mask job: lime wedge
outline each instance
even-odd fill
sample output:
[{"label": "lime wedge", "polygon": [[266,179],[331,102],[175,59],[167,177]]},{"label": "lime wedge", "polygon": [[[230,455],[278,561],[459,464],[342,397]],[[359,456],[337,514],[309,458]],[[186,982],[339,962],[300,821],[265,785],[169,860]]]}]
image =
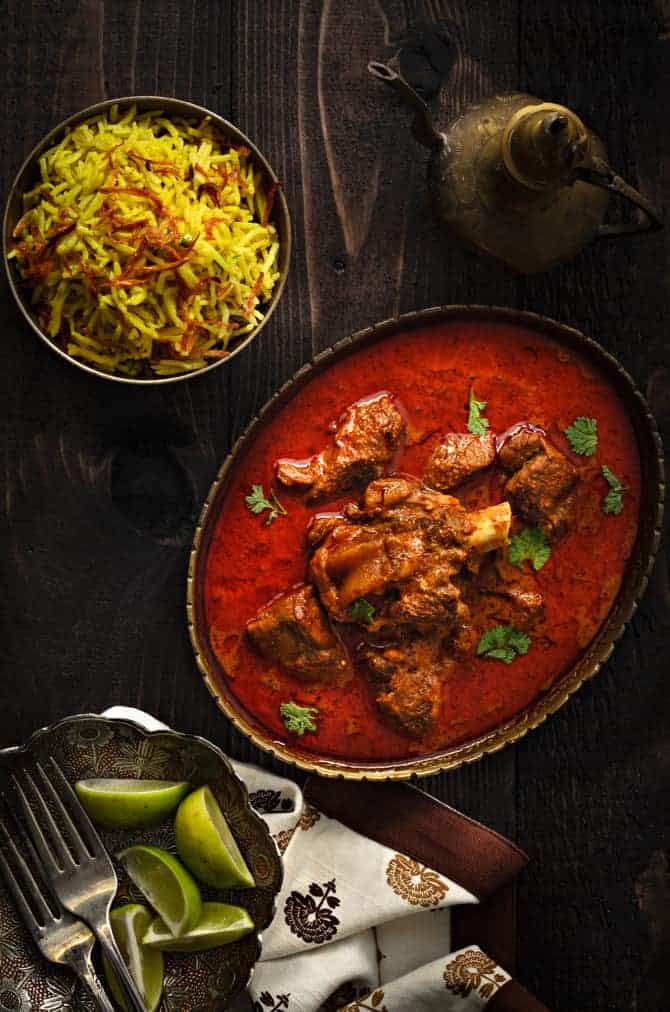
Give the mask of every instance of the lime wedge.
[{"label": "lime wedge", "polygon": [[205,902],[202,906],[202,912],[199,922],[190,932],[178,939],[174,939],[160,917],[155,919],[144,936],[143,944],[151,949],[176,952],[200,952],[227,944],[238,940],[254,930],[254,924],[248,912],[241,907],[215,902]]},{"label": "lime wedge", "polygon": [[189,791],[189,782],[124,779],[90,779],[77,781],[75,790],[84,808],[94,821],[105,826],[124,828],[135,828],[159,823],[170,814]]},{"label": "lime wedge", "polygon": [[[163,962],[162,953],[155,948],[148,948],[143,945],[142,938],[151,927],[153,915],[147,908],[139,904],[129,904],[110,911],[110,925],[123,959],[130,971],[143,999],[147,1012],[154,1012],[160,1005],[163,983]],[[120,987],[108,961],[103,957],[104,972],[111,992],[116,1002],[125,1010],[127,1009]]]},{"label": "lime wedge", "polygon": [[222,812],[210,788],[205,786],[193,792],[180,803],[175,820],[175,839],[178,852],[183,861],[199,880],[216,888],[240,887],[249,888],[255,885],[253,877],[247,866]]},{"label": "lime wedge", "polygon": [[174,937],[180,937],[195,927],[200,917],[202,904],[199,889],[195,881],[177,858],[160,848],[148,845],[134,845],[122,851],[118,857],[132,881],[139,888],[150,904],[160,915]]}]

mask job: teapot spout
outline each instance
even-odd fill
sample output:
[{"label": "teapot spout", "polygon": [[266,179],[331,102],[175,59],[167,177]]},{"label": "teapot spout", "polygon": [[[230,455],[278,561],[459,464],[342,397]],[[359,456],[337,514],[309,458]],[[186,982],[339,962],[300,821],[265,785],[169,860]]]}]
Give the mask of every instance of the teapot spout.
[{"label": "teapot spout", "polygon": [[408,83],[388,65],[375,61],[368,63],[368,70],[372,76],[386,84],[395,90],[414,113],[414,117],[411,128],[413,135],[418,142],[429,148],[440,146],[444,143],[444,136],[435,128],[430,110],[426,103]]}]

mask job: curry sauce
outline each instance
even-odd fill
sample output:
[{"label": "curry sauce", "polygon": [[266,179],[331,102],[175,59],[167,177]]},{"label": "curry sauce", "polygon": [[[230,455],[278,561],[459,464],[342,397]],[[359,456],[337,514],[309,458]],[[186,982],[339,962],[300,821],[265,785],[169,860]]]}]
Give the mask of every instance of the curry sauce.
[{"label": "curry sauce", "polygon": [[[253,721],[282,742],[290,739],[281,719],[279,705],[289,700],[319,708],[318,732],[301,737],[300,750],[332,758],[383,761],[430,753],[476,738],[522,711],[575,663],[608,614],[619,589],[628,556],[635,541],[640,493],[640,464],[635,436],[618,395],[589,362],[551,339],[521,325],[457,321],[396,335],[357,349],[311,378],[266,424],[258,428],[252,443],[232,467],[205,563],[205,611],[212,649],[219,661],[222,686]],[[544,430],[553,444],[578,470],[573,522],[552,545],[551,558],[537,574],[526,564],[523,585],[543,595],[543,620],[533,629],[530,651],[509,664],[470,654],[457,660],[444,679],[441,709],[436,727],[421,739],[408,738],[378,713],[366,674],[356,668],[330,684],[304,683],[257,652],[246,635],[246,623],[274,596],[305,580],[309,555],[305,532],[311,517],[324,510],[336,512],[358,495],[351,493],[318,506],[306,502],[305,492],[276,488],[287,513],[268,526],[247,508],[245,498],[254,483],[271,487],[278,458],[310,458],[325,447],[330,426],[348,405],[384,387],[395,396],[407,415],[407,440],[392,468],[399,473],[421,476],[431,452],[444,432],[464,432],[471,386],[485,403],[492,433],[502,434],[522,421]],[[453,492],[469,510],[500,502],[504,494],[499,470],[494,466]],[[578,416],[597,418],[598,446],[594,457],[574,455],[563,432]],[[619,515],[606,515],[601,507],[608,488],[600,469],[605,463],[625,486],[624,508]],[[472,611],[480,632],[495,622],[483,607]],[[345,637],[354,649],[355,632],[345,627]],[[501,559],[512,575],[521,573]]]}]

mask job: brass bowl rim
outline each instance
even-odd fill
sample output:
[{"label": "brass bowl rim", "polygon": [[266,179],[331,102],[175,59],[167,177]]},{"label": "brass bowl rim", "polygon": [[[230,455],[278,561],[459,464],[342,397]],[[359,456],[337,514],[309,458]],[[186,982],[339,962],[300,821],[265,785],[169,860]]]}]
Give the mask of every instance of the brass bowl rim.
[{"label": "brass bowl rim", "polygon": [[[477,761],[519,740],[563,706],[582,685],[597,674],[613,652],[646,589],[661,538],[665,488],[663,446],[656,422],[645,400],[629,373],[610,352],[580,330],[540,314],[508,307],[464,304],[437,306],[392,317],[358,331],[327,348],[295,372],[264,405],[232,447],[221,466],[206,497],[195,530],[188,566],[186,611],[189,634],[198,667],[208,689],[220,710],[253,744],[276,759],[324,777],[367,781],[400,780],[431,775]],[[206,555],[204,537],[208,523],[217,521],[213,508],[224,492],[226,479],[240,452],[271,413],[281,408],[284,402],[312,376],[373,338],[384,338],[403,329],[443,322],[464,316],[525,325],[559,341],[568,337],[571,346],[596,358],[622,381],[631,402],[635,400],[653,452],[655,488],[653,505],[649,507],[649,543],[642,556],[644,565],[625,575],[609,613],[582,655],[548,690],[507,721],[472,740],[429,755],[372,763],[314,756],[274,739],[270,732],[260,731],[220,689],[208,661],[196,598],[196,580],[201,554]],[[611,630],[609,624],[627,588],[630,601]],[[634,558],[644,520],[641,511],[636,539],[627,564]],[[638,428],[634,427],[642,464],[642,449]]]},{"label": "brass bowl rim", "polygon": [[[235,771],[228,756],[215,743],[200,735],[175,730],[171,727],[151,730],[129,717],[110,717],[103,714],[84,712],[63,717],[49,725],[45,725],[34,730],[22,745],[10,746],[0,749],[0,764],[13,763],[18,756],[29,756],[42,738],[70,725],[76,726],[80,722],[92,720],[111,725],[127,725],[148,738],[167,735],[179,739],[187,747],[194,742],[211,750],[227,771],[230,777],[240,785],[248,814],[264,826],[268,839],[276,851],[281,874],[278,891],[273,895],[271,916],[265,928],[256,930],[257,949],[255,958],[245,982],[239,981],[239,986],[226,1002],[226,1009],[229,1002],[246,988],[251,980],[262,953],[262,936],[276,916],[277,898],[282,887],[284,875],[284,864],[276,844],[265,822],[252,807],[247,787]],[[16,915],[18,921],[19,915],[17,910]]]},{"label": "brass bowl rim", "polygon": [[[23,161],[12,182],[5,203],[2,226],[2,245],[4,268],[13,297],[22,315],[33,331],[53,351],[70,364],[98,378],[128,385],[142,386],[175,383],[198,377],[229,362],[257,336],[271,317],[282,295],[289,272],[292,249],[292,226],[290,213],[282,185],[272,166],[257,146],[239,127],[208,108],[192,102],[174,97],[157,95],[137,95],[106,99],[88,106],[63,119],[38,141]],[[45,333],[31,314],[19,286],[15,270],[8,259],[9,247],[9,216],[18,194],[19,185],[25,173],[29,172],[43,152],[61,137],[65,130],[109,109],[116,105],[123,108],[137,104],[139,111],[164,108],[167,115],[195,118],[209,117],[237,142],[249,147],[255,160],[272,183],[277,183],[274,212],[278,231],[285,231],[284,239],[280,236],[280,276],[262,321],[234,347],[229,356],[195,370],[177,376],[140,378],[127,377],[105,372],[70,355]]]}]

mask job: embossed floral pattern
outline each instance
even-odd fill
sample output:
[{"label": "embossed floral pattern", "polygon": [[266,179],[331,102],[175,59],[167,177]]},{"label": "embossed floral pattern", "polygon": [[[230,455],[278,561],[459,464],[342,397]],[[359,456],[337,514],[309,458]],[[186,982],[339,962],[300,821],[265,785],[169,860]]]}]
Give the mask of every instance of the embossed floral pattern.
[{"label": "embossed floral pattern", "polygon": [[467,997],[473,992],[478,993],[481,998],[488,999],[506,982],[506,977],[500,972],[495,962],[478,949],[469,949],[457,955],[447,963],[443,975],[447,990],[456,996]]},{"label": "embossed floral pattern", "polygon": [[434,871],[406,856],[401,854],[396,854],[389,863],[386,870],[387,883],[396,894],[411,904],[427,908],[437,905],[444,898],[449,888],[446,882]]},{"label": "embossed floral pattern", "polygon": [[91,777],[99,775],[103,754],[106,746],[113,741],[113,733],[109,726],[98,721],[82,722],[68,732],[67,736],[70,746],[79,753],[78,758],[82,764],[78,771],[80,777]]},{"label": "embossed floral pattern", "polygon": [[75,1012],[78,1007],[75,1003],[75,982],[69,983],[54,981],[48,985],[48,992],[39,1005],[39,1012]]},{"label": "embossed floral pattern", "polygon": [[116,765],[120,773],[148,778],[161,778],[166,776],[170,765],[171,753],[148,740],[141,740],[138,742],[120,745]]},{"label": "embossed floral pattern", "polygon": [[183,979],[174,967],[168,967],[164,975],[164,986],[161,1012],[189,1012],[193,1005],[193,990],[192,983],[189,978]]},{"label": "embossed floral pattern", "polygon": [[5,978],[0,981],[0,1009],[3,1012],[32,1012],[32,1005],[30,993],[23,986],[23,981],[17,982],[17,981]]},{"label": "embossed floral pattern", "polygon": [[336,894],[336,883],[334,879],[323,884],[311,883],[308,894],[304,895],[295,890],[287,898],[284,910],[285,920],[292,933],[308,944],[321,944],[332,939],[338,931],[339,921],[332,911],[340,905],[340,901]]},{"label": "embossed floral pattern", "polygon": [[107,744],[112,740],[113,732],[109,726],[99,722],[89,722],[77,725],[71,732],[70,737],[72,745],[76,748],[89,750],[94,747],[101,747]]},{"label": "embossed floral pattern", "polygon": [[233,967],[229,966],[219,966],[208,976],[207,981],[208,992],[212,997],[221,998],[230,993],[232,987],[233,987],[236,975]]}]

